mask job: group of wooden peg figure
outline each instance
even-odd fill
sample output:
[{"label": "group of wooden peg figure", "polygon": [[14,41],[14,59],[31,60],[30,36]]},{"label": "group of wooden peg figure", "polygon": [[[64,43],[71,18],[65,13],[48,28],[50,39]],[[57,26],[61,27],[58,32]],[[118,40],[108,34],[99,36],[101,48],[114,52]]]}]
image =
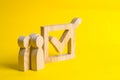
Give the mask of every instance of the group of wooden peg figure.
[{"label": "group of wooden peg figure", "polygon": [[[70,23],[66,24],[51,25],[47,26],[42,26],[41,29],[41,35],[39,34],[34,34],[36,33],[31,34],[28,36],[20,36],[18,39],[18,44],[20,48],[18,58],[18,62],[19,70],[24,71],[31,70],[29,69],[36,71],[37,71],[44,68],[45,63],[55,62],[60,61],[67,60],[73,58],[74,58],[75,52],[75,30],[81,22],[81,19],[77,18],[74,18]],[[51,43],[55,48],[60,55],[56,56],[49,56],[48,47],[49,47],[48,45],[48,41],[52,42]],[[64,31],[60,39],[58,40],[54,37],[53,36],[49,36],[48,33],[51,31],[55,31],[58,30],[64,30]],[[65,44],[66,46],[68,42],[68,53],[66,54],[61,55],[62,50],[63,51]]]}]

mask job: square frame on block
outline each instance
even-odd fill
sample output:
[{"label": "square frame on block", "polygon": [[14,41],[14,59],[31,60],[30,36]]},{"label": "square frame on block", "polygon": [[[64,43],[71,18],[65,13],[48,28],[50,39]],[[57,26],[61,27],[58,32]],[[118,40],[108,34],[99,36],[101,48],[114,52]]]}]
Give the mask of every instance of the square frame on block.
[{"label": "square frame on block", "polygon": [[[75,29],[73,24],[71,23],[67,24],[61,24],[57,25],[43,26],[41,28],[41,35],[42,35],[44,40],[42,41],[44,42],[43,49],[45,58],[45,62],[48,63],[49,62],[53,62],[65,60],[69,59],[74,57],[75,49]],[[58,53],[60,53],[61,49],[62,51],[63,49],[67,43],[68,45],[68,53],[66,54],[62,54],[61,56],[61,54],[57,56],[49,56],[48,47],[48,41],[50,41],[52,43],[54,47],[58,49]],[[62,35],[60,40],[56,40],[56,38],[52,37],[51,37],[47,34],[52,31],[56,31],[57,30],[64,30],[63,34]]]}]

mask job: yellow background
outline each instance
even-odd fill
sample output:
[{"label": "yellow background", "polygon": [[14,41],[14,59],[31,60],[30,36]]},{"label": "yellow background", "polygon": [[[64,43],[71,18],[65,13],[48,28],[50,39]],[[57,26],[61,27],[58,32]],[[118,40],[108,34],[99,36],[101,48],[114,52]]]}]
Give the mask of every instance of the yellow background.
[{"label": "yellow background", "polygon": [[[0,0],[0,80],[120,80],[120,1],[118,0],[63,0],[11,0]],[[74,59],[61,62],[46,64],[44,69],[37,72],[29,70],[30,71],[24,72],[18,71],[18,56],[19,48],[17,44],[17,40],[20,35],[29,35],[29,34],[34,32],[36,33],[40,33],[40,26],[43,25],[57,24],[70,22],[74,17],[78,17],[82,18],[82,23],[76,30],[76,56]]]}]

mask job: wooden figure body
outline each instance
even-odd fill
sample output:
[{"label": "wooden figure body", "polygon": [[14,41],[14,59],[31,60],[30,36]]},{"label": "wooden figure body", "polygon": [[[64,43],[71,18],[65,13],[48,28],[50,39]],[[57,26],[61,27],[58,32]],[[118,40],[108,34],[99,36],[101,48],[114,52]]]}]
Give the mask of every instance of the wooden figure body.
[{"label": "wooden figure body", "polygon": [[31,39],[31,48],[32,46],[31,53],[31,68],[32,70],[36,70],[36,71],[44,68],[44,56],[42,47],[43,45],[43,40],[42,36],[38,35],[33,35]]},{"label": "wooden figure body", "polygon": [[25,71],[30,69],[30,53],[29,42],[30,38],[29,37],[21,36],[21,38],[20,36],[18,40],[18,44],[20,47],[18,59],[18,62],[19,68],[21,71]]}]

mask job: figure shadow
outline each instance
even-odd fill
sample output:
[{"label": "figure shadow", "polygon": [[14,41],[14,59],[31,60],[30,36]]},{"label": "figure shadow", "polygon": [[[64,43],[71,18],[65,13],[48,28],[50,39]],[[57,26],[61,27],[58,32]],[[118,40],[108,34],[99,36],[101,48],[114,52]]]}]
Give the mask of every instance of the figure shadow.
[{"label": "figure shadow", "polygon": [[7,68],[19,71],[18,68],[18,64],[16,63],[2,63],[1,65],[6,68]]},{"label": "figure shadow", "polygon": [[[2,61],[0,61],[0,66],[4,68],[15,70],[19,71],[18,66],[18,62],[17,58],[18,54],[15,53],[17,52],[9,52],[9,53],[14,55],[13,57],[12,55],[10,56],[11,55],[6,56],[4,55],[0,57],[4,57],[2,59]],[[8,52],[7,51],[7,53],[8,53]]]}]

